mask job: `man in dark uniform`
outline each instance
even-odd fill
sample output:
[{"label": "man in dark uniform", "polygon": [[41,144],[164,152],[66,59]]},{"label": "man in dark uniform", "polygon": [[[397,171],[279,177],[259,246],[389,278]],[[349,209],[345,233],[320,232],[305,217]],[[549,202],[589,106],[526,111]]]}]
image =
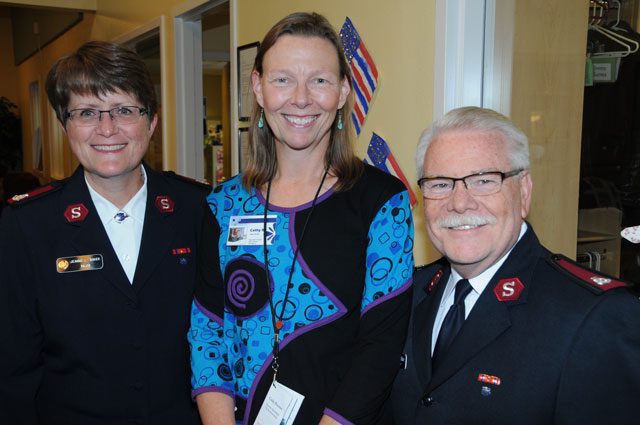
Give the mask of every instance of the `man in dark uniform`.
[{"label": "man in dark uniform", "polygon": [[396,379],[392,395],[395,423],[399,425],[418,424],[639,424],[640,414],[636,408],[640,395],[640,302],[626,291],[628,285],[609,276],[583,269],[565,257],[552,254],[540,244],[530,224],[524,222],[530,207],[532,184],[529,168],[528,143],[526,136],[505,117],[491,110],[470,107],[452,110],[422,135],[417,154],[419,182],[423,194],[426,226],[431,240],[445,258],[416,271],[412,318],[405,350],[404,365]]},{"label": "man in dark uniform", "polygon": [[186,339],[195,279],[195,260],[199,245],[213,242],[199,231],[207,220],[213,220],[205,199],[210,188],[168,172],[158,173],[142,162],[157,121],[157,105],[152,81],[143,61],[133,52],[115,44],[92,41],[56,63],[48,75],[46,87],[49,99],[80,163],[78,170],[68,179],[13,198],[12,205],[5,210],[0,225],[0,255],[3,267],[0,279],[0,422],[4,424],[57,424],[100,425],[113,424],[188,425],[201,423],[190,397],[188,344]]}]

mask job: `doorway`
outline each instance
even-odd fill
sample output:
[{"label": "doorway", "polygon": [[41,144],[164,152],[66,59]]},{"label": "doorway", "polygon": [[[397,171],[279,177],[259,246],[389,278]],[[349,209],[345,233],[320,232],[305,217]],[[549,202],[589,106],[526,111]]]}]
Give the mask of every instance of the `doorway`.
[{"label": "doorway", "polygon": [[234,168],[237,161],[232,154],[235,145],[232,113],[234,77],[232,77],[234,65],[230,54],[234,41],[231,23],[233,4],[225,0],[210,3],[180,14],[175,19],[176,68],[177,100],[176,125],[179,144],[177,152],[177,172],[203,179],[215,185],[227,179],[238,170]]}]

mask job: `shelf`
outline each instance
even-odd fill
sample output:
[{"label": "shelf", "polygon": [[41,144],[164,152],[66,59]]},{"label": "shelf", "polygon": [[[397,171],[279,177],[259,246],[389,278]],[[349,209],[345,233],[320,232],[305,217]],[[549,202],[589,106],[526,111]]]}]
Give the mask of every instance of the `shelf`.
[{"label": "shelf", "polygon": [[618,235],[591,231],[582,230],[578,230],[577,243],[597,242],[615,240],[618,238]]}]

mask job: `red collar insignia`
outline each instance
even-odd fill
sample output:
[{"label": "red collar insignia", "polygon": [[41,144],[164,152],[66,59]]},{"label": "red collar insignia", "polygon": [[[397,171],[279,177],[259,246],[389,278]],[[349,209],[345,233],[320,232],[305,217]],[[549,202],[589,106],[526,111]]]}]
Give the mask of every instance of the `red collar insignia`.
[{"label": "red collar insignia", "polygon": [[155,200],[155,205],[161,213],[172,213],[174,210],[175,204],[171,197],[164,195],[160,195],[162,196],[157,196]]},{"label": "red collar insignia", "polygon": [[493,289],[494,293],[499,301],[503,302],[508,301],[513,301],[518,300],[524,288],[524,286],[520,280],[516,277],[513,278],[501,279]]},{"label": "red collar insignia", "polygon": [[68,222],[84,221],[84,220],[88,214],[88,209],[81,203],[70,205],[65,209],[64,215]]}]

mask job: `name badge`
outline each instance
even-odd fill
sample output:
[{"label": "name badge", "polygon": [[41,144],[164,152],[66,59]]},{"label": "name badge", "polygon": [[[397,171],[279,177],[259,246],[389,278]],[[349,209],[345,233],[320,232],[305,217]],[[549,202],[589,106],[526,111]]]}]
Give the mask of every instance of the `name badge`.
[{"label": "name badge", "polygon": [[[263,245],[264,215],[248,215],[246,216],[231,216],[230,220],[227,241],[227,246],[232,246]],[[277,215],[268,215],[266,225],[266,239],[267,245],[271,245],[276,234],[275,227]]]},{"label": "name badge", "polygon": [[274,381],[271,386],[255,420],[254,425],[292,425],[297,414],[304,399],[304,396],[276,381]]},{"label": "name badge", "polygon": [[101,254],[90,254],[92,255],[87,255],[63,257],[56,259],[56,271],[59,273],[65,273],[95,270],[99,270],[103,268],[103,258]]}]

